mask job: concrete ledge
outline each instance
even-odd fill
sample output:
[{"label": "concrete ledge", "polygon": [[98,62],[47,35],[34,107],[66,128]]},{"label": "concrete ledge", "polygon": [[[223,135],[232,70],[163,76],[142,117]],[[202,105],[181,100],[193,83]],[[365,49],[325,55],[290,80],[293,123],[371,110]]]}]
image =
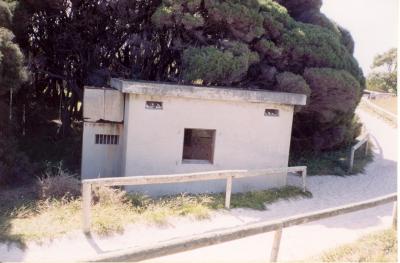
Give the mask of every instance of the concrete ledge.
[{"label": "concrete ledge", "polygon": [[124,93],[130,93],[143,95],[164,96],[189,98],[211,100],[243,101],[263,103],[267,102],[280,104],[297,105],[306,105],[306,95],[302,94],[288,93],[259,90],[249,90],[236,88],[216,87],[209,87],[189,85],[183,85],[168,83],[151,82],[141,81],[131,81],[119,79],[110,79],[110,85]]}]

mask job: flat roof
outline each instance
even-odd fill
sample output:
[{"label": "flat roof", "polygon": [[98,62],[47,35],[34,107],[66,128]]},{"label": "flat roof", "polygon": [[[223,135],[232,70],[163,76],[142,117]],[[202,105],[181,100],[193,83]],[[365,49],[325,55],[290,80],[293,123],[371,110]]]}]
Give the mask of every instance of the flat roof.
[{"label": "flat roof", "polygon": [[110,83],[111,87],[115,88],[124,93],[128,93],[144,95],[189,98],[195,99],[214,100],[239,101],[254,102],[267,102],[280,104],[299,105],[306,105],[306,95],[293,93],[278,92],[263,90],[259,90],[243,89],[231,87],[215,87],[188,85],[184,85],[173,83],[168,83],[144,81],[122,80],[124,79],[111,78]]}]

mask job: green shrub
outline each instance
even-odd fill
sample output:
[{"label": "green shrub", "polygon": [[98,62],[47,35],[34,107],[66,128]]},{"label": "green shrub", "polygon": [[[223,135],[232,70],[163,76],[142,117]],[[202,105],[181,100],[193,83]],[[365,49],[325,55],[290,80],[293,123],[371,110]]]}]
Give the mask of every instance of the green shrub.
[{"label": "green shrub", "polygon": [[183,74],[185,80],[190,81],[201,80],[208,84],[217,83],[217,82],[229,84],[239,81],[247,72],[250,65],[255,63],[259,60],[257,53],[252,52],[248,49],[247,45],[234,42],[224,44],[228,47],[224,48],[226,49],[214,47],[189,48],[183,52],[183,58],[184,70]]},{"label": "green shrub", "polygon": [[300,111],[294,120],[294,124],[295,128],[294,133],[293,147],[300,149],[305,141],[310,141],[312,149],[321,150],[333,149],[339,145],[346,145],[359,135],[359,123],[354,121],[354,111],[360,99],[361,93],[361,88],[359,82],[348,72],[344,70],[338,70],[330,68],[307,68],[303,75],[311,90],[309,104]]},{"label": "green shrub", "polygon": [[277,84],[277,90],[280,91],[286,92],[303,94],[307,95],[308,98],[311,94],[311,90],[309,86],[302,76],[289,72],[282,72],[284,73],[280,73],[276,76]]}]

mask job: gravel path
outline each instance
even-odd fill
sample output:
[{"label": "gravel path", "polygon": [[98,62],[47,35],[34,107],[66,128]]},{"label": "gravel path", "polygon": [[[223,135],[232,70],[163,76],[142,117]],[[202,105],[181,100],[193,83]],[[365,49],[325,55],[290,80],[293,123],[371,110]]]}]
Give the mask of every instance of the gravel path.
[{"label": "gravel path", "polygon": [[[229,212],[225,211],[215,213],[210,220],[196,221],[186,218],[178,218],[170,221],[170,225],[164,228],[139,225],[130,226],[123,235],[102,239],[95,237],[87,237],[79,232],[47,244],[30,244],[24,251],[13,246],[0,245],[0,261],[33,260],[37,261],[52,260],[78,260],[109,251],[151,244],[155,242],[166,240],[181,236],[185,236],[264,220],[271,220],[296,214],[318,210],[364,200],[396,192],[397,186],[396,178],[397,158],[397,130],[372,115],[359,111],[360,118],[365,123],[373,138],[375,159],[367,166],[364,174],[349,177],[327,176],[313,176],[308,178],[307,187],[313,194],[313,198],[288,201],[281,201],[268,206],[268,211],[259,211],[244,209],[234,209]],[[387,204],[379,207],[289,228],[283,230],[281,245],[278,259],[284,261],[306,259],[316,255],[325,250],[347,242],[351,242],[363,235],[372,231],[389,227],[391,220],[392,204]],[[273,232],[218,245],[156,259],[150,262],[244,262],[266,261],[269,257],[273,236]],[[298,179],[292,178],[291,182],[297,184]]]}]

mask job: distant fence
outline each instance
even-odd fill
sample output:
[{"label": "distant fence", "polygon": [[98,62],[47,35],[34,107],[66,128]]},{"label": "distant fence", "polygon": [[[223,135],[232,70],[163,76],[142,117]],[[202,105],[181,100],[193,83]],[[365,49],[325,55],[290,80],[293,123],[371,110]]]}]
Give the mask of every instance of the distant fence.
[{"label": "distant fence", "polygon": [[155,244],[148,247],[127,249],[107,253],[91,258],[86,261],[97,261],[101,262],[108,261],[130,261],[132,262],[146,260],[209,246],[248,237],[259,234],[275,231],[270,257],[270,262],[276,262],[278,257],[281,237],[283,228],[299,225],[323,219],[345,214],[370,208],[393,202],[394,202],[392,227],[397,228],[397,193],[389,195],[361,202],[349,204],[347,205],[294,216],[278,220],[265,222],[255,223],[197,235],[189,237],[181,238]]},{"label": "distant fence", "polygon": [[370,90],[365,90],[364,89],[363,94],[367,95],[368,99],[375,99],[386,98],[395,97],[396,95],[395,93],[383,92],[374,91]]},{"label": "distant fence", "polygon": [[365,104],[365,106],[369,108],[375,112],[379,115],[392,121],[396,124],[397,120],[397,115],[384,109],[384,108],[378,106],[371,102],[367,99],[362,99],[362,100]]},{"label": "distant fence", "polygon": [[272,168],[257,170],[226,170],[192,173],[180,174],[158,175],[123,177],[103,178],[82,180],[83,215],[83,231],[87,233],[90,232],[91,220],[91,210],[92,190],[92,186],[115,186],[138,185],[162,184],[212,180],[226,179],[225,203],[225,207],[229,209],[232,189],[233,179],[238,178],[252,177],[259,176],[263,176],[280,173],[294,173],[300,172],[302,177],[302,188],[305,193],[306,189],[307,166],[297,166],[295,167]]}]

